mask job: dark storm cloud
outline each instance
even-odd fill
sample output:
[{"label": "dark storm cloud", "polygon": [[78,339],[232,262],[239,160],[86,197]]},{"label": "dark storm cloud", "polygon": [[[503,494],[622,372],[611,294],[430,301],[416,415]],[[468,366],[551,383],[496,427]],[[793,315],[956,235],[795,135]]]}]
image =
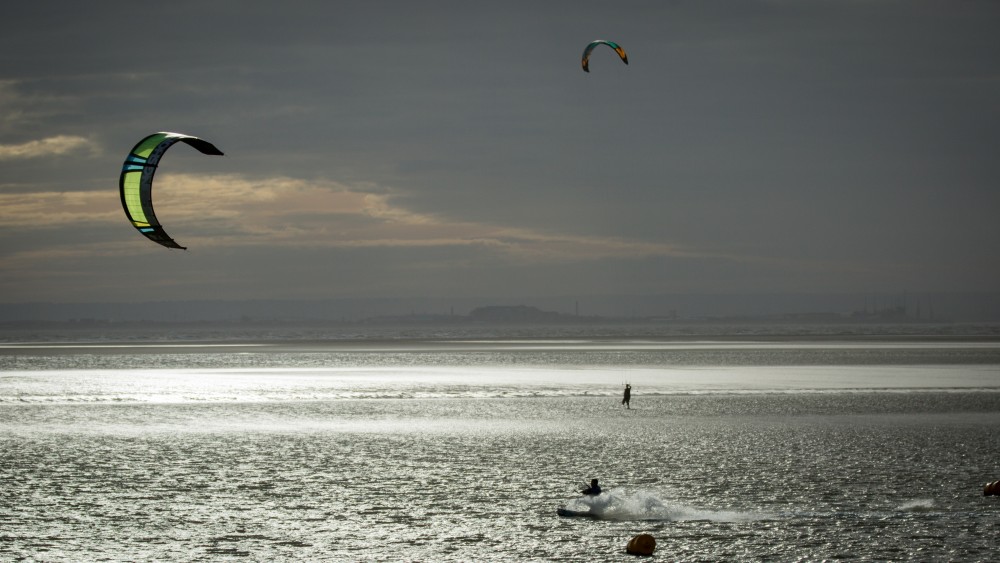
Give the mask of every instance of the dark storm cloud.
[{"label": "dark storm cloud", "polygon": [[[444,292],[655,292],[710,287],[717,291],[824,291],[993,289],[1000,280],[996,149],[1000,144],[999,5],[984,2],[603,2],[479,4],[466,2],[177,2],[138,10],[134,4],[36,3],[7,7],[0,28],[0,195],[37,194],[112,191],[105,210],[99,194],[91,199],[107,229],[92,240],[134,242],[133,251],[159,251],[112,219],[117,173],[124,152],[145,134],[170,129],[209,138],[228,154],[211,160],[174,149],[164,162],[179,173],[211,175],[214,192],[200,196],[211,211],[239,209],[209,225],[175,214],[176,237],[216,245],[201,282],[193,272],[176,283],[178,297],[207,292],[233,271],[245,297],[375,291],[414,295]],[[3,251],[31,279],[31,264],[66,252],[24,246],[28,204],[18,196],[2,213]],[[617,40],[629,51],[630,65],[622,65],[611,52],[596,54],[586,75],[577,63],[585,42],[600,37]],[[337,263],[360,247],[379,258],[355,264],[356,286],[316,262]],[[316,271],[315,285],[304,275],[299,288],[254,270],[278,260],[286,271]],[[81,144],[55,160],[24,155],[55,137]],[[219,194],[253,194],[277,185],[274,201],[234,206]],[[44,241],[58,241],[52,230],[78,228],[66,213],[66,223],[45,225]],[[184,175],[171,193],[200,197]],[[462,275],[470,287],[449,289],[457,271],[489,273]],[[317,206],[348,205],[324,222]],[[198,209],[195,201],[175,202],[176,209]]]}]

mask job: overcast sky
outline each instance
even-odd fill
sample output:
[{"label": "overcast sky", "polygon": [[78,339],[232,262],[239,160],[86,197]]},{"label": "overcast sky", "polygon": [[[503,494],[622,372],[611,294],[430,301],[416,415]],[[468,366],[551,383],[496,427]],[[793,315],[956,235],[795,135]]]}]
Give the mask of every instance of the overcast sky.
[{"label": "overcast sky", "polygon": [[[1000,1],[759,1],[293,2],[174,0],[164,3],[35,1],[4,4],[0,18],[0,302],[392,297],[445,297],[686,293],[994,291],[1000,281]],[[209,157],[179,143],[163,157],[154,185],[154,205],[167,233],[190,250],[168,250],[142,237],[124,217],[116,185],[124,156],[139,139],[159,130],[204,137],[226,153]],[[629,52],[626,67],[609,48],[594,51],[587,74],[579,68],[582,49],[595,38],[615,40]]]}]

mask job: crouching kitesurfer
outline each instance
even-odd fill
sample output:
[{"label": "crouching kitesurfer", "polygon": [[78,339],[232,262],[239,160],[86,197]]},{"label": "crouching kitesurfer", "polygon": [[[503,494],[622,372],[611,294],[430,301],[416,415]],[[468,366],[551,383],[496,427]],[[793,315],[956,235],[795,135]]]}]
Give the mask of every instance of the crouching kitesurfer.
[{"label": "crouching kitesurfer", "polygon": [[595,478],[591,480],[590,486],[581,491],[581,494],[587,496],[597,496],[601,494],[601,488],[598,483],[598,479]]}]

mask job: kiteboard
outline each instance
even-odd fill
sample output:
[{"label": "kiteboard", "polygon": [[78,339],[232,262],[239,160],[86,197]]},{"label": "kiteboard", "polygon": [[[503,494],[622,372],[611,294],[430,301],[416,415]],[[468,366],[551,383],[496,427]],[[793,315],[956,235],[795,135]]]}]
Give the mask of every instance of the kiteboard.
[{"label": "kiteboard", "polygon": [[564,508],[557,508],[557,514],[562,517],[583,517],[596,518],[597,515],[588,510],[582,511],[571,510]]}]

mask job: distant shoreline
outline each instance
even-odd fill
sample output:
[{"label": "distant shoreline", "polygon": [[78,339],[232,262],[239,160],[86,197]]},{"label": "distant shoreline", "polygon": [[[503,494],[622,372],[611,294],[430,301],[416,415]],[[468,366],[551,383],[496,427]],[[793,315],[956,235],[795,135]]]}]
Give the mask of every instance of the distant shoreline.
[{"label": "distant shoreline", "polygon": [[[413,343],[434,347],[462,347],[479,342],[535,344],[557,344],[561,342],[654,343],[676,342],[799,343],[819,342],[984,343],[1000,342],[1000,323],[867,323],[689,322],[655,323],[623,322],[560,324],[474,323],[416,323],[406,324],[372,323],[207,321],[203,322],[25,322],[0,322],[0,343],[25,345],[32,344],[83,343],[126,346],[168,345],[182,343],[194,346],[238,343],[267,345],[326,346],[404,347]],[[15,353],[11,348],[0,349],[0,354]]]}]

